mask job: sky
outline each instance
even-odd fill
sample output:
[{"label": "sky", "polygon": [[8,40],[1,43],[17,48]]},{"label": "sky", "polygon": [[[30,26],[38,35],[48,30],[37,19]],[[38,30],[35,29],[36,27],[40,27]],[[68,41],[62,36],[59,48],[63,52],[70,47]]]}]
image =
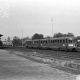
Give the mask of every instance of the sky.
[{"label": "sky", "polygon": [[[80,0],[0,0],[0,33],[4,35],[3,37],[5,38],[7,36],[14,37],[12,36],[17,36],[21,38],[21,37],[25,37],[29,36],[30,38],[33,34],[37,33],[42,34],[45,36],[51,36],[55,33],[61,32],[62,33],[66,33],[70,32],[77,36],[80,35]],[[52,19],[54,20],[51,20]]]}]

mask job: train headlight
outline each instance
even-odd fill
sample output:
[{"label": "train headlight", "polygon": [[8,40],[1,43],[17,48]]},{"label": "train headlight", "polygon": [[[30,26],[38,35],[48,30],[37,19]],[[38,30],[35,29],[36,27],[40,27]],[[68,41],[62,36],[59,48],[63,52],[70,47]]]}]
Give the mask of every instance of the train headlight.
[{"label": "train headlight", "polygon": [[68,46],[75,46],[72,44],[68,44]]},{"label": "train headlight", "polygon": [[62,45],[65,46],[65,44]]}]

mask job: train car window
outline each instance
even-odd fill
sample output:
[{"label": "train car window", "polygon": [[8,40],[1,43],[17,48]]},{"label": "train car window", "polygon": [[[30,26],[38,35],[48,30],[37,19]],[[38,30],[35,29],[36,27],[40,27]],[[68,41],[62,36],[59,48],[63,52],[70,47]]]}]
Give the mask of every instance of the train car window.
[{"label": "train car window", "polygon": [[42,41],[39,42],[42,43]]},{"label": "train car window", "polygon": [[62,43],[62,40],[60,40],[60,43]]},{"label": "train car window", "polygon": [[63,43],[65,43],[65,40],[63,40]]},{"label": "train car window", "polygon": [[43,41],[40,42],[43,44]]},{"label": "train car window", "polygon": [[51,44],[51,39],[50,42]]},{"label": "train car window", "polygon": [[71,40],[71,44],[73,41],[74,40]]},{"label": "train car window", "polygon": [[43,42],[46,43],[46,40]]},{"label": "train car window", "polygon": [[52,43],[53,43],[52,39],[51,42]]},{"label": "train car window", "polygon": [[46,42],[47,44],[47,39]]},{"label": "train car window", "polygon": [[52,42],[54,43],[54,39]]},{"label": "train car window", "polygon": [[49,43],[51,43],[51,40],[49,40]]},{"label": "train car window", "polygon": [[48,43],[50,43],[50,40],[48,40]]},{"label": "train car window", "polygon": [[56,44],[56,39],[55,42]]},{"label": "train car window", "polygon": [[44,43],[44,41],[41,42]]},{"label": "train car window", "polygon": [[42,42],[45,43],[45,41]]},{"label": "train car window", "polygon": [[36,41],[33,42],[36,43]]},{"label": "train car window", "polygon": [[59,40],[57,40],[57,43],[59,43]]},{"label": "train car window", "polygon": [[67,41],[70,43],[70,40]]},{"label": "train car window", "polygon": [[57,44],[57,39],[56,42]]},{"label": "train car window", "polygon": [[53,41],[56,43],[56,40]]},{"label": "train car window", "polygon": [[68,42],[67,38],[66,40],[66,44]]},{"label": "train car window", "polygon": [[59,39],[57,42],[59,43]]},{"label": "train car window", "polygon": [[36,41],[36,44],[38,44],[38,41]]},{"label": "train car window", "polygon": [[54,42],[55,44],[55,39]]},{"label": "train car window", "polygon": [[56,40],[56,43],[58,43],[58,40]]},{"label": "train car window", "polygon": [[43,45],[43,40],[42,43]]},{"label": "train car window", "polygon": [[52,43],[53,43],[52,39],[51,42]]},{"label": "train car window", "polygon": [[35,44],[35,41],[32,42]]}]

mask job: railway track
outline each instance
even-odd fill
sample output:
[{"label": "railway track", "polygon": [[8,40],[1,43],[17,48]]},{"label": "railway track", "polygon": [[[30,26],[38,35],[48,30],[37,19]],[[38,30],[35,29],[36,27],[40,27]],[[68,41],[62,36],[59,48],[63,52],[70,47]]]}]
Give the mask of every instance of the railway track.
[{"label": "railway track", "polygon": [[[67,59],[65,60],[80,60],[80,52],[70,52],[60,51],[46,50],[34,49],[20,48],[3,48],[9,50],[10,50],[10,49],[24,52],[34,52],[35,57],[36,55],[42,57],[51,58],[63,59],[63,60]],[[36,54],[35,53],[36,51]]]},{"label": "railway track", "polygon": [[70,59],[76,60],[80,60],[80,52],[71,52],[59,51],[48,50],[44,50],[34,49],[26,49],[27,52],[27,50],[32,52],[36,52],[38,53],[33,55],[40,55],[42,57],[47,57],[45,58],[49,57],[54,58],[63,59],[70,60],[68,59],[72,60]]}]

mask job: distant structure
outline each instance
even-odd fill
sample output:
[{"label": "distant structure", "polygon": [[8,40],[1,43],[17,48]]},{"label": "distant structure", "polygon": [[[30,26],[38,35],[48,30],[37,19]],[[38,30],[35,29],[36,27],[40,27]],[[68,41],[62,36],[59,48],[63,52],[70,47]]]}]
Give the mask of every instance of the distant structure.
[{"label": "distant structure", "polygon": [[4,46],[9,47],[9,46],[13,46],[12,40],[10,40],[4,39],[6,40],[2,41]]},{"label": "distant structure", "polygon": [[4,40],[6,41],[2,41],[4,46],[13,46],[12,41],[8,41]]}]

